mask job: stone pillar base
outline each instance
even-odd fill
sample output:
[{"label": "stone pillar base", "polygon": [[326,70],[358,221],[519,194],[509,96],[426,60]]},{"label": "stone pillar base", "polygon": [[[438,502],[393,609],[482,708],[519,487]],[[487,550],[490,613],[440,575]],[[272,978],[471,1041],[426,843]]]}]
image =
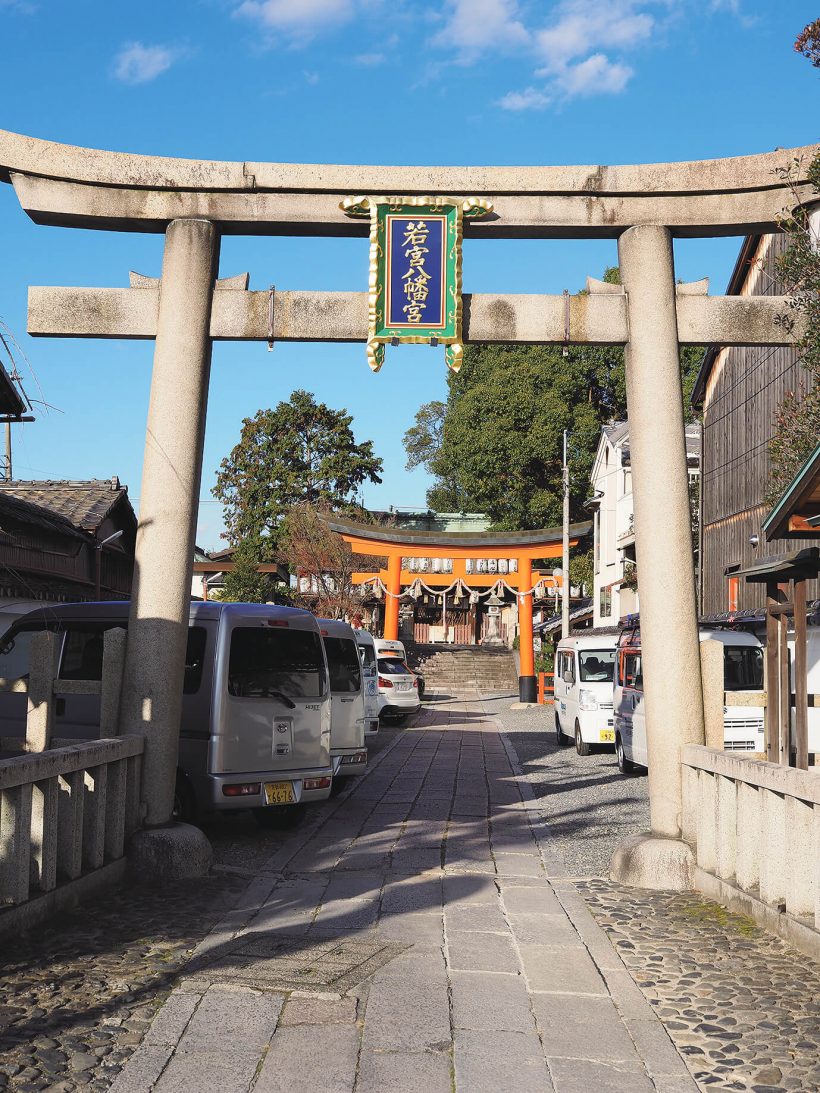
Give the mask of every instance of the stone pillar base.
[{"label": "stone pillar base", "polygon": [[659,890],[684,891],[691,890],[695,863],[693,852],[687,843],[680,840],[645,833],[624,839],[617,846],[610,865],[610,877],[613,881],[635,887]]},{"label": "stone pillar base", "polygon": [[210,842],[200,829],[192,825],[181,823],[174,823],[167,826],[139,831],[131,839],[129,849],[129,873],[136,880],[159,882],[180,879],[190,879],[206,876],[210,867],[213,854]]}]

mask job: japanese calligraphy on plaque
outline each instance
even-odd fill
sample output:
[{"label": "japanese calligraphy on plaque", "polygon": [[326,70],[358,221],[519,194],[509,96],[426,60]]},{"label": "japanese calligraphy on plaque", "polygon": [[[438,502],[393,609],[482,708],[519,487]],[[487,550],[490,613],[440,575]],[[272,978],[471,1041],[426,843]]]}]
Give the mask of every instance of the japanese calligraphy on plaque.
[{"label": "japanese calligraphy on plaque", "polygon": [[463,352],[462,334],[461,263],[463,219],[485,215],[492,210],[491,202],[481,199],[460,199],[437,197],[359,197],[345,199],[339,207],[349,216],[370,218],[369,318],[367,348],[368,363],[375,372],[383,365],[385,344],[412,343],[444,344],[446,363],[455,371],[460,367]]}]

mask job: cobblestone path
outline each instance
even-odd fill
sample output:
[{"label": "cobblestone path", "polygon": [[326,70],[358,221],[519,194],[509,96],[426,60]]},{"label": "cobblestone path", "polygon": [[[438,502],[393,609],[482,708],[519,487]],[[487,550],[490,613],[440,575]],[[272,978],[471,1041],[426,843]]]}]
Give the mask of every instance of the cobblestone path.
[{"label": "cobblestone path", "polygon": [[623,888],[598,879],[580,886],[590,908],[692,1068],[695,1077],[704,1089],[777,1093],[820,1090],[820,968],[747,919],[692,894],[647,892]]},{"label": "cobblestone path", "polygon": [[0,1090],[33,1091],[105,1090],[142,1039],[155,1012],[174,985],[175,976],[198,942],[237,900],[248,882],[244,878],[214,875],[202,881],[173,884],[160,890],[128,888],[99,900],[92,908],[65,915],[44,929],[18,941],[3,940],[0,964]]},{"label": "cobblestone path", "polygon": [[514,755],[478,703],[454,700],[427,705],[418,723],[382,752],[365,778],[272,855],[246,893],[242,909],[229,913],[199,947],[182,980],[156,1017],[140,1047],[112,1086],[112,1093],[199,1091],[406,1091],[483,1093],[503,1090],[569,1093],[692,1093],[697,1087],[657,1017],[549,848],[526,782],[516,776]]}]

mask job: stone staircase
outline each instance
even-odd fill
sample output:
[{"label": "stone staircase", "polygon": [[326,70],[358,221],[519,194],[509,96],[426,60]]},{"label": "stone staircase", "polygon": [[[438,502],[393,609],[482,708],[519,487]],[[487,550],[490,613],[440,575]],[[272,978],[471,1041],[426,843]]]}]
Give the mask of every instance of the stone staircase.
[{"label": "stone staircase", "polygon": [[474,646],[452,646],[413,644],[407,643],[408,663],[423,673],[426,692],[450,693],[456,691],[477,689],[481,693],[503,693],[518,694],[518,684],[514,656],[509,650]]}]

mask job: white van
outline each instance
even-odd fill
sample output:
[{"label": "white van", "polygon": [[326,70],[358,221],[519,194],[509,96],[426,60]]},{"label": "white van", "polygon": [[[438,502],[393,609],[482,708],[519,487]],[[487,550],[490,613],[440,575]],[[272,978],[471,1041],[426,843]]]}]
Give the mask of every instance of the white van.
[{"label": "white van", "polygon": [[354,630],[348,623],[338,620],[319,618],[318,622],[328,664],[331,698],[331,755],[334,777],[365,773],[368,755],[365,745],[365,711],[362,668]]},{"label": "white van", "polygon": [[[192,821],[199,812],[251,809],[261,824],[271,822],[281,809],[327,799],[332,787],[330,695],[326,660],[317,621],[307,611],[271,605],[206,603],[191,603],[186,658],[175,804],[176,817]],[[23,616],[0,640],[0,679],[28,678],[31,640],[36,633],[51,629],[59,635],[58,679],[55,688],[55,739],[92,739],[99,736],[100,697],[60,692],[60,680],[101,680],[104,632],[115,627],[128,628],[128,602],[53,605]],[[0,736],[20,738],[25,734],[27,695],[2,692],[0,696]]]},{"label": "white van", "polygon": [[377,734],[379,729],[379,704],[377,662],[374,638],[372,634],[362,629],[353,628],[362,665],[365,711],[365,736],[372,736]]},{"label": "white van", "polygon": [[[810,696],[820,694],[820,627],[810,625],[807,629],[807,689]],[[808,706],[808,751],[810,755],[820,753],[820,706]],[[794,638],[792,634],[788,641],[791,688],[792,696],[795,692],[795,675]],[[795,741],[796,723],[795,707],[791,706],[792,741]]]},{"label": "white van", "polygon": [[[620,773],[630,773],[637,767],[645,768],[649,765],[645,718],[640,631],[623,631],[619,645],[613,692],[616,754]],[[724,689],[728,691],[763,691],[763,647],[755,636],[742,632],[700,629],[699,641],[716,640],[724,644]],[[724,750],[757,753],[765,751],[764,712],[762,707],[724,706]],[[676,696],[682,702],[686,696]]]},{"label": "white van", "polygon": [[379,711],[382,718],[402,719],[420,708],[418,678],[406,664],[406,652],[403,643],[397,640],[375,638],[375,647],[377,660]]},{"label": "white van", "polygon": [[574,738],[577,754],[584,756],[589,755],[594,745],[613,745],[615,741],[612,692],[618,637],[616,633],[597,634],[591,632],[562,639],[556,649],[554,673],[554,709],[556,742],[564,745]]}]

